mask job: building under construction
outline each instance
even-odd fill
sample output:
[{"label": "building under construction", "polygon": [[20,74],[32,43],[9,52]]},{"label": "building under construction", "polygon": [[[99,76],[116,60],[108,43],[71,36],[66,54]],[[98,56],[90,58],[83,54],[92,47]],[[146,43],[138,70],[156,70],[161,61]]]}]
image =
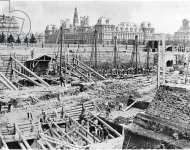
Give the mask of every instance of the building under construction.
[{"label": "building under construction", "polygon": [[[68,25],[67,22],[62,22],[60,28],[53,30],[51,34],[55,35],[55,45],[44,45],[44,47],[26,46],[18,46],[0,45],[0,148],[3,149],[107,149],[175,149],[190,148],[190,130],[189,125],[190,121],[189,88],[190,81],[189,66],[189,47],[184,44],[167,44],[165,35],[152,39],[150,35],[154,30],[149,23],[142,24],[144,31],[139,31],[138,34],[134,34],[129,43],[121,44],[121,37],[115,32],[110,37],[109,41],[99,35],[102,27],[111,30],[115,27],[109,24],[109,20],[101,17],[95,26],[95,30],[88,27],[88,17],[81,17],[82,28],[79,28],[79,22],[77,9],[75,9],[73,21],[72,31],[84,30],[88,32],[91,39],[88,44],[78,44],[79,40],[74,38],[70,45],[65,38],[65,29]],[[130,24],[121,23],[118,29],[127,28]],[[4,28],[3,21],[11,19],[2,15],[2,27]],[[142,32],[147,38],[142,44]],[[134,24],[131,24],[132,30],[137,28]],[[17,23],[12,23],[15,25],[14,29],[17,30]],[[47,34],[50,34],[47,28]]]}]

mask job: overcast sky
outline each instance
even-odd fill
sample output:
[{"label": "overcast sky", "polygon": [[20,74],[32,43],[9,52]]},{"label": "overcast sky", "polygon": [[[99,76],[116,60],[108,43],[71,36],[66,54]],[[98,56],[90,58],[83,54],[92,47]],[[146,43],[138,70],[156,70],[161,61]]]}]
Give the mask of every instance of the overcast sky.
[{"label": "overcast sky", "polygon": [[[59,25],[61,19],[69,18],[72,22],[74,12],[74,8],[77,7],[79,16],[89,16],[91,26],[97,22],[98,17],[103,16],[110,18],[110,22],[116,25],[122,22],[133,22],[139,24],[143,21],[150,21],[155,28],[157,33],[172,33],[176,31],[181,25],[182,19],[186,18],[190,21],[190,1],[144,1],[140,0],[132,1],[108,1],[110,0],[102,1],[78,1],[80,0],[74,1],[25,1],[11,0],[11,4],[13,8],[25,11],[29,15],[32,22],[32,32],[43,32],[47,24],[54,24]],[[0,6],[1,12],[8,10],[8,3],[0,1]]]}]

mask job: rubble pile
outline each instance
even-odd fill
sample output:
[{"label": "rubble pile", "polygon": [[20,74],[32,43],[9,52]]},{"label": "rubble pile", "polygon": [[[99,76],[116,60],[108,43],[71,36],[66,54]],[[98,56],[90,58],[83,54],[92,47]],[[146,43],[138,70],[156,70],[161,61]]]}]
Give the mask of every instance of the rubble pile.
[{"label": "rubble pile", "polygon": [[154,99],[147,110],[147,113],[155,116],[169,120],[178,124],[181,126],[181,125],[186,128],[190,128],[188,126],[190,122],[190,103],[189,99],[190,95],[190,92],[185,89],[181,88],[170,87],[166,86],[162,86],[157,92],[157,93]]},{"label": "rubble pile", "polygon": [[[89,93],[90,95],[94,95],[98,99],[96,102],[100,109],[105,109],[104,107],[105,103],[110,102],[114,103],[113,104],[113,105],[117,105],[117,103],[123,103],[125,107],[126,106],[129,105],[129,97],[133,97],[131,98],[135,100],[137,99],[139,100],[143,99],[143,97],[147,95],[151,98],[154,93],[154,86],[156,87],[153,83],[151,88],[151,83],[149,83],[147,78],[145,77],[143,78],[136,79],[120,80],[115,79],[111,80],[107,80],[102,82],[100,82],[93,86],[93,88],[89,89]],[[147,87],[150,87],[149,90]],[[141,90],[144,89],[143,91]]]},{"label": "rubble pile", "polygon": [[183,88],[179,86],[166,85],[162,85],[157,91],[155,96],[153,100],[148,107],[145,113],[140,113],[136,115],[131,126],[127,129],[135,135],[141,136],[142,139],[148,138],[153,139],[157,141],[162,145],[164,141],[165,148],[167,144],[175,148],[185,148],[190,147],[189,141],[190,141],[190,101],[189,102],[190,93],[188,89],[183,87]]},{"label": "rubble pile", "polygon": [[107,99],[105,100],[114,99],[118,96],[126,96],[131,95],[135,97],[141,97],[137,91],[136,93],[135,86],[135,85],[127,81],[116,80],[112,80],[114,81],[107,83],[109,82],[103,82],[103,84],[99,86],[98,86],[95,88],[96,92],[97,94],[98,92],[98,96]]},{"label": "rubble pile", "polygon": [[78,87],[71,88],[65,89],[57,87],[51,87],[47,88],[41,87],[36,87],[38,88],[33,88],[22,90],[11,92],[13,91],[3,91],[1,94],[0,101],[8,103],[9,102],[14,102],[15,107],[22,107],[26,104],[29,105],[27,104],[33,105],[39,102],[48,101],[52,99],[56,99],[57,100],[59,96],[62,97],[78,95]]}]

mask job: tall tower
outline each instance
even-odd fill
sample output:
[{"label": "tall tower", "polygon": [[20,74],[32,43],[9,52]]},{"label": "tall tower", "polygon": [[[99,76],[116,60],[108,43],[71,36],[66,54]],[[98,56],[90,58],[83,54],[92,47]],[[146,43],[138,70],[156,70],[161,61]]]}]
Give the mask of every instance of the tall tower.
[{"label": "tall tower", "polygon": [[73,20],[73,25],[74,27],[78,26],[79,22],[78,15],[77,8],[75,8]]}]

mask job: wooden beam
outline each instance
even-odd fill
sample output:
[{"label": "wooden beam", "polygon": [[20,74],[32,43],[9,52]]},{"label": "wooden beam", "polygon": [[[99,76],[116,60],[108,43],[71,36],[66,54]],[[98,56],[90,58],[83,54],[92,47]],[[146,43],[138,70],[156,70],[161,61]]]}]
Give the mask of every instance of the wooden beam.
[{"label": "wooden beam", "polygon": [[27,150],[23,143],[19,142],[18,142],[20,147],[21,147],[22,150]]},{"label": "wooden beam", "polygon": [[24,144],[28,150],[32,150],[30,146],[23,135],[20,134],[21,137]]},{"label": "wooden beam", "polygon": [[92,82],[94,81],[87,76],[81,72],[76,68],[75,68],[69,64],[68,63],[66,64],[74,70],[81,75],[86,79],[88,80],[86,81],[92,81]]},{"label": "wooden beam", "polygon": [[64,135],[65,136],[74,144],[77,145],[77,144],[68,134],[64,132],[62,128],[60,128],[54,121],[53,123]]},{"label": "wooden beam", "polygon": [[86,129],[80,124],[69,116],[70,120],[71,118],[72,120],[75,124],[89,135],[91,136],[89,137],[91,137],[97,141],[97,142],[101,142],[98,138],[93,135],[88,131],[86,130],[88,129]]},{"label": "wooden beam", "polygon": [[114,129],[100,118],[98,116],[92,115],[101,122],[110,130],[114,132],[117,136],[121,136],[121,134],[117,131]]},{"label": "wooden beam", "polygon": [[57,147],[62,147],[62,146],[66,147],[70,149],[78,149],[85,148],[85,146],[78,146],[78,143],[77,145],[71,144],[66,141],[62,141],[58,139],[50,137],[50,136],[45,135],[42,133],[40,134],[42,138],[46,141],[50,141],[50,142],[55,144],[59,146]]},{"label": "wooden beam", "polygon": [[51,130],[53,133],[54,134],[59,138],[61,138],[61,135],[57,134],[59,133],[54,130],[52,128]]},{"label": "wooden beam", "polygon": [[90,71],[85,68],[79,65],[74,63],[75,66],[85,71],[85,72],[89,72]]},{"label": "wooden beam", "polygon": [[88,144],[92,144],[92,142],[86,137],[82,134],[76,130],[73,131],[76,133],[88,142]]},{"label": "wooden beam", "polygon": [[89,81],[93,82],[93,80],[81,72],[76,68],[75,69],[76,71],[84,77]]},{"label": "wooden beam", "polygon": [[39,80],[40,82],[49,87],[50,85],[46,82],[40,77],[38,76],[33,72],[26,67],[16,59],[12,57],[11,57],[14,61],[22,67],[28,72]]},{"label": "wooden beam", "polygon": [[[83,76],[80,72],[76,71],[76,70],[73,66],[68,63],[66,63],[70,68],[79,74]],[[88,79],[88,78],[87,77],[87,79]]]},{"label": "wooden beam", "polygon": [[1,78],[0,77],[0,82],[4,84],[8,89],[13,90],[11,86],[10,86]]},{"label": "wooden beam", "polygon": [[[79,78],[81,77],[79,76],[73,72],[74,71],[69,70],[71,74]],[[62,69],[66,70],[65,67],[62,67]]]},{"label": "wooden beam", "polygon": [[38,140],[37,142],[40,146],[42,149],[43,150],[47,150],[47,148],[46,148],[41,140]]},{"label": "wooden beam", "polygon": [[45,141],[46,145],[50,148],[48,149],[52,150],[56,148],[52,148],[54,147],[47,141]]},{"label": "wooden beam", "polygon": [[6,69],[6,74],[5,75],[7,76],[9,68],[10,68],[11,60],[11,59],[10,57],[7,68]]},{"label": "wooden beam", "polygon": [[[0,75],[1,79],[2,78],[4,82],[7,87],[12,90],[18,90],[18,88],[14,85],[13,85],[11,81],[9,81],[1,72]],[[8,85],[9,86],[7,86],[7,85]],[[12,88],[10,88],[10,87],[11,87]]]},{"label": "wooden beam", "polygon": [[3,146],[6,150],[10,150],[9,149],[5,141],[4,140],[2,135],[0,135],[0,138],[3,144]]},{"label": "wooden beam", "polygon": [[79,59],[74,58],[75,60],[87,68],[92,72],[101,78],[101,79],[105,80],[106,78],[100,74],[90,67],[78,60]]},{"label": "wooden beam", "polygon": [[134,101],[134,102],[124,109],[124,111],[126,111],[132,107],[136,102],[137,104],[137,101]]},{"label": "wooden beam", "polygon": [[15,69],[12,70],[14,71],[18,74],[22,76],[30,81],[36,85],[40,86],[44,86],[39,83],[35,81],[29,77],[27,75],[23,74],[17,70]]},{"label": "wooden beam", "polygon": [[113,140],[114,136],[110,134],[109,134],[107,135],[110,136]]}]

